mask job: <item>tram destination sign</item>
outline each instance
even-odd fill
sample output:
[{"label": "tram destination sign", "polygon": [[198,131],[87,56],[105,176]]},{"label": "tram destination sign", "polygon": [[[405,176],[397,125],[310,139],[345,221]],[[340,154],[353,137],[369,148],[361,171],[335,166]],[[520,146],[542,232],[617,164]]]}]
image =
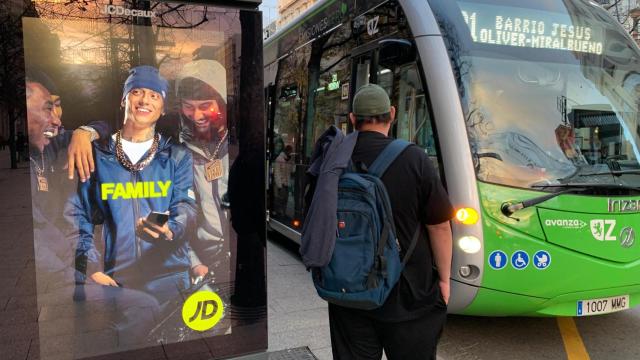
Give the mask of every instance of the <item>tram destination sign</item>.
[{"label": "tram destination sign", "polygon": [[472,41],[476,43],[514,47],[561,50],[601,55],[604,51],[603,34],[603,29],[587,23],[583,20],[579,23],[574,19],[565,14],[530,9],[458,2],[465,22],[468,27]]}]

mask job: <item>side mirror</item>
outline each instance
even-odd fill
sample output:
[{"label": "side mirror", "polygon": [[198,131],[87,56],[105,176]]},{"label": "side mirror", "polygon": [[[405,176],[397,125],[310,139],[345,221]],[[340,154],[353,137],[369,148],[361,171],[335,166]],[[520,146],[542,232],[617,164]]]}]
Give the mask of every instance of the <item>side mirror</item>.
[{"label": "side mirror", "polygon": [[411,41],[403,39],[384,39],[379,42],[379,64],[384,66],[390,68],[394,65],[399,65],[414,61],[416,57],[416,50],[414,45]]}]

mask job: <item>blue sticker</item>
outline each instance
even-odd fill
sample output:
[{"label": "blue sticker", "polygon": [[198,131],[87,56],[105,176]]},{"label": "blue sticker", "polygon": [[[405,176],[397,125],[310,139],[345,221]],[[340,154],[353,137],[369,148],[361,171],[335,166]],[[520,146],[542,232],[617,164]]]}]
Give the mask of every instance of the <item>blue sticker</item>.
[{"label": "blue sticker", "polygon": [[524,269],[528,266],[529,262],[529,256],[525,251],[519,250],[512,255],[511,259],[511,263],[514,268],[518,270],[520,270]]},{"label": "blue sticker", "polygon": [[580,316],[583,314],[583,301],[578,301],[577,310],[577,315]]},{"label": "blue sticker", "polygon": [[504,252],[500,250],[496,250],[491,253],[488,260],[491,267],[492,268],[496,270],[500,270],[504,268],[507,264],[508,260],[507,254]]},{"label": "blue sticker", "polygon": [[537,269],[541,270],[545,270],[549,266],[551,262],[551,257],[550,255],[547,251],[541,250],[534,254],[533,263],[533,264]]}]

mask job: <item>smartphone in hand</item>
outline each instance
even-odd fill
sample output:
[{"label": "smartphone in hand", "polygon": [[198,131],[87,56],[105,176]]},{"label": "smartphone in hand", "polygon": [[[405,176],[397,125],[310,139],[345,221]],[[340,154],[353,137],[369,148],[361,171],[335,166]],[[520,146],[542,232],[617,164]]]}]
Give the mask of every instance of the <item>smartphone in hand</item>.
[{"label": "smartphone in hand", "polygon": [[147,216],[146,220],[155,224],[159,226],[164,226],[168,220],[169,218],[169,212],[159,212],[153,211]]}]

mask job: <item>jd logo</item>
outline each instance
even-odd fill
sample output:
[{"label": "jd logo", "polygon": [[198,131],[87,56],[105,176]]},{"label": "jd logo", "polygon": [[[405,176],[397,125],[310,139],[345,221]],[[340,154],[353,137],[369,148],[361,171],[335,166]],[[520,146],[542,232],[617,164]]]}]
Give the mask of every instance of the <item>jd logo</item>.
[{"label": "jd logo", "polygon": [[616,220],[591,220],[590,224],[591,232],[595,239],[599,241],[615,241],[618,239],[614,236],[612,234],[616,224]]},{"label": "jd logo", "polygon": [[184,303],[182,311],[182,318],[185,324],[190,328],[197,331],[205,331],[214,327],[220,320],[223,316],[224,311],[222,299],[215,293],[208,291],[198,291],[190,296]]},{"label": "jd logo", "polygon": [[367,22],[367,31],[368,35],[372,36],[378,33],[378,28],[379,16],[377,16]]}]

